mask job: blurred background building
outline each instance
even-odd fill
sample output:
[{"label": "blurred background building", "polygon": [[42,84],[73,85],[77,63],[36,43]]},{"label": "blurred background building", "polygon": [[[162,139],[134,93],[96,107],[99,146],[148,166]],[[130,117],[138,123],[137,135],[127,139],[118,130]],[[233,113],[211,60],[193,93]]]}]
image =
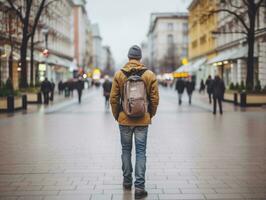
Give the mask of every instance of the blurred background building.
[{"label": "blurred background building", "polygon": [[148,47],[149,63],[153,68],[156,73],[169,73],[174,71],[181,64],[181,60],[187,57],[188,51],[188,13],[152,13],[150,19],[150,26],[148,34]]},{"label": "blurred background building", "polygon": [[[27,52],[27,82],[33,85],[38,85],[45,77],[57,83],[61,80],[65,81],[70,78],[89,73],[98,67],[102,70],[110,63],[109,70],[114,66],[114,60],[112,56],[110,46],[108,49],[106,58],[103,64],[102,55],[103,50],[99,28],[97,24],[92,25],[89,19],[86,9],[86,0],[60,0],[58,1],[49,1],[49,7],[47,6],[42,13],[32,41],[29,40]],[[0,73],[0,81],[4,82],[10,77],[15,88],[19,88],[21,70],[20,65],[20,52],[22,33],[22,26],[18,15],[11,8],[6,0],[0,0]],[[37,11],[33,5],[31,18],[33,19]],[[21,1],[14,1],[15,5],[19,5]],[[31,67],[31,60],[33,60],[33,67]],[[40,2],[34,1],[34,3],[40,4]],[[31,19],[29,23],[34,23]],[[34,54],[31,56],[31,51]]]},{"label": "blurred background building", "polygon": [[92,29],[93,43],[93,66],[96,68],[103,69],[102,58],[102,38],[100,34],[100,32],[99,25],[95,23],[95,24],[92,25]]}]

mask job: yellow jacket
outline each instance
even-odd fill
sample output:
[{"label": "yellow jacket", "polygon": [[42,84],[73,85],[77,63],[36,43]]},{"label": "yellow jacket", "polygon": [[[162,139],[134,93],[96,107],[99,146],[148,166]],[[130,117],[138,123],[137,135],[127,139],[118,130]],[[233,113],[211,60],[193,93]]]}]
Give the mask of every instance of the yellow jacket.
[{"label": "yellow jacket", "polygon": [[[123,112],[121,104],[121,96],[123,89],[124,84],[127,79],[127,78],[121,70],[115,74],[112,86],[112,88],[110,96],[110,103],[112,108],[112,112],[114,117],[118,122],[120,125],[133,126],[146,126],[150,124],[151,124],[151,118],[156,114],[157,108],[159,102],[159,98],[158,85],[157,80],[155,75],[152,71],[148,70],[142,75],[142,78],[146,86],[149,105],[149,112],[144,115],[143,117],[137,118],[130,118]],[[121,69],[126,72],[130,72],[133,68],[137,70],[141,70],[146,67],[137,60],[131,60]]]}]

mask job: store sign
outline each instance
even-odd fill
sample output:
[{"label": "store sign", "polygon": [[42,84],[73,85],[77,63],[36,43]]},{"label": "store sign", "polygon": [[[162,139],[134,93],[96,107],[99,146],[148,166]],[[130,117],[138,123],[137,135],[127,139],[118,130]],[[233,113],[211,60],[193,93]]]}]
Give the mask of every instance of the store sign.
[{"label": "store sign", "polygon": [[39,71],[46,71],[46,64],[39,64]]}]

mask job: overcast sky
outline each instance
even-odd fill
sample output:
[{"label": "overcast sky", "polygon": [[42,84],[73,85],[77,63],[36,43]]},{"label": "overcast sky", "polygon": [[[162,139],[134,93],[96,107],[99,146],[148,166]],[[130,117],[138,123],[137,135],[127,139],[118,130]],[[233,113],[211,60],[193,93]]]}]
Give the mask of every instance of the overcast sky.
[{"label": "overcast sky", "polygon": [[150,13],[155,12],[180,12],[187,11],[187,8],[191,0],[87,0],[87,11],[90,19],[92,23],[98,23],[100,27],[100,32],[103,39],[103,45],[108,45],[110,46],[116,62],[116,65],[120,65],[127,60],[127,54],[129,47],[135,44],[141,45],[139,44],[145,40],[149,25]]}]

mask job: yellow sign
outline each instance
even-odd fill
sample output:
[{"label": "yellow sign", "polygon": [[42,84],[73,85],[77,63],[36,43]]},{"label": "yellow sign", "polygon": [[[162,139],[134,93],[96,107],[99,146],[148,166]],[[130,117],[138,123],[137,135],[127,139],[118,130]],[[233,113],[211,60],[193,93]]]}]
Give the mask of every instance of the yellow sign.
[{"label": "yellow sign", "polygon": [[187,65],[188,63],[188,59],[187,58],[183,58],[182,61],[182,65]]},{"label": "yellow sign", "polygon": [[173,72],[173,77],[176,78],[185,78],[189,77],[189,73],[187,72],[175,72],[174,74]]}]

